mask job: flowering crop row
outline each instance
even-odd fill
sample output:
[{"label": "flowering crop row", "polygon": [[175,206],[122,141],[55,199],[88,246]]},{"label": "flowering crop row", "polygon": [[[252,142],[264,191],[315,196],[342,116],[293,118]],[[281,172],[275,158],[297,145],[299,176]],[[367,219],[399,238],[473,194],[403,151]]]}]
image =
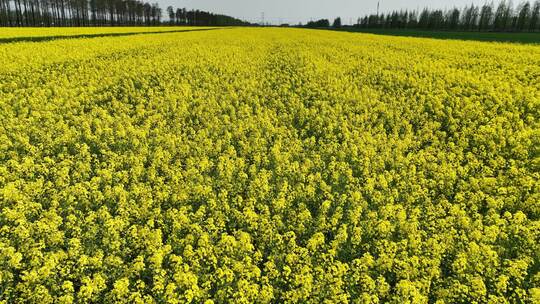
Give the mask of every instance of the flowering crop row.
[{"label": "flowering crop row", "polygon": [[200,29],[200,27],[179,27],[165,26],[163,27],[60,27],[42,28],[22,27],[0,28],[0,39],[15,38],[29,38],[48,37],[88,35],[98,35],[136,33],[154,32],[181,31]]},{"label": "flowering crop row", "polygon": [[540,303],[540,46],[434,40],[295,29],[233,29],[209,31],[0,44],[0,302],[16,303],[378,303]]}]

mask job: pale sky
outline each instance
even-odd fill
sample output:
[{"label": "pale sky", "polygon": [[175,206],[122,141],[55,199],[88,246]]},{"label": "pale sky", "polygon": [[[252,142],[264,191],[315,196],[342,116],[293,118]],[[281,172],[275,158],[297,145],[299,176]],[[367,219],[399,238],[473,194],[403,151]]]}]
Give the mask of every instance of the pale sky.
[{"label": "pale sky", "polygon": [[[332,19],[341,15],[344,24],[354,21],[360,16],[371,13],[375,13],[377,8],[377,0],[150,0],[150,2],[158,1],[163,10],[170,5],[174,7],[185,7],[189,9],[198,9],[225,14],[252,22],[260,22],[264,11],[266,21],[274,24],[283,23],[297,24],[299,22],[305,23],[310,20],[325,18]],[[492,0],[418,0],[414,1],[396,0],[380,0],[380,11],[383,12],[395,9],[421,9],[427,6],[431,8],[442,8],[463,7],[472,3],[479,5]],[[498,4],[498,0],[493,1]]]}]

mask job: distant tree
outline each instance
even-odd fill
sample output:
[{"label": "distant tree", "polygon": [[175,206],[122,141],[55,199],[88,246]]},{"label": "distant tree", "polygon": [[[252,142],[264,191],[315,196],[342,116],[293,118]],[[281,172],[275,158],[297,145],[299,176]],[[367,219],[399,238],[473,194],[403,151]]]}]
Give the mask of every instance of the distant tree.
[{"label": "distant tree", "polygon": [[340,17],[337,17],[334,21],[332,27],[336,28],[340,28],[342,26],[342,22]]},{"label": "distant tree", "polygon": [[507,30],[512,30],[516,18],[514,18],[513,12],[513,8],[511,2],[509,2],[509,3],[506,7],[506,9],[504,13],[505,19],[504,29]]},{"label": "distant tree", "polygon": [[9,5],[9,1],[7,0],[0,0],[0,26],[11,26],[11,19],[9,15],[10,13]]},{"label": "distant tree", "polygon": [[418,26],[418,27],[423,29],[427,29],[429,25],[430,12],[426,7],[421,13],[419,17]]},{"label": "distant tree", "polygon": [[167,9],[166,9],[169,16],[169,23],[174,24],[176,24],[176,16],[174,8],[172,6],[168,6]]},{"label": "distant tree", "polygon": [[409,17],[409,12],[407,11],[403,11],[405,12],[400,12],[399,21],[401,29],[402,28],[406,28],[408,23]]},{"label": "distant tree", "polygon": [[529,25],[531,17],[531,7],[529,2],[528,1],[520,5],[517,23],[517,30],[521,31],[529,28]]},{"label": "distant tree", "polygon": [[478,16],[478,9],[479,8],[474,5],[469,6],[471,7],[466,7],[464,10],[462,24],[462,28],[465,30],[472,30],[476,29]]},{"label": "distant tree", "polygon": [[154,3],[152,6],[153,26],[161,23],[162,11],[158,3]]},{"label": "distant tree", "polygon": [[399,28],[399,13],[395,11],[392,12],[392,13],[388,15],[389,23],[389,27],[392,28]]},{"label": "distant tree", "polygon": [[440,29],[443,27],[444,23],[444,19],[442,10],[434,10],[436,11],[431,11],[429,15],[428,28],[431,29]]},{"label": "distant tree", "polygon": [[534,31],[537,30],[540,25],[540,1],[535,1],[534,5],[532,9],[530,21],[529,28],[530,31]]},{"label": "distant tree", "polygon": [[490,27],[493,15],[492,6],[492,4],[486,4],[482,6],[482,8],[480,14],[479,26],[479,30],[488,30]]},{"label": "distant tree", "polygon": [[183,16],[184,16],[182,12],[182,9],[178,8],[175,11],[175,20],[177,25],[183,24],[183,19],[184,21]]},{"label": "distant tree", "polygon": [[330,23],[328,19],[322,19],[315,21],[311,21],[306,24],[306,27],[313,28],[326,28],[330,27]]},{"label": "distant tree", "polygon": [[508,22],[507,10],[507,6],[505,1],[501,1],[503,2],[500,2],[495,13],[494,22],[494,26],[493,24],[494,29],[499,31],[504,30],[505,30],[507,22]]},{"label": "distant tree", "polygon": [[412,11],[411,13],[410,11],[407,22],[407,27],[410,28],[416,28],[418,24],[417,16],[417,12],[416,11]]},{"label": "distant tree", "polygon": [[449,29],[453,30],[457,30],[459,28],[460,22],[460,13],[459,9],[455,8],[450,11],[448,19],[448,25]]}]

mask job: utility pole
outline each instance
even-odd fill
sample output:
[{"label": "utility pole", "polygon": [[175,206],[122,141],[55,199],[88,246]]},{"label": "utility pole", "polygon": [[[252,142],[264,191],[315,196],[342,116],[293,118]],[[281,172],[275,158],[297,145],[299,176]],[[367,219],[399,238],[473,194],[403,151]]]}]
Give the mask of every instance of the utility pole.
[{"label": "utility pole", "polygon": [[264,26],[265,24],[265,12],[262,12],[261,15],[261,25]]}]

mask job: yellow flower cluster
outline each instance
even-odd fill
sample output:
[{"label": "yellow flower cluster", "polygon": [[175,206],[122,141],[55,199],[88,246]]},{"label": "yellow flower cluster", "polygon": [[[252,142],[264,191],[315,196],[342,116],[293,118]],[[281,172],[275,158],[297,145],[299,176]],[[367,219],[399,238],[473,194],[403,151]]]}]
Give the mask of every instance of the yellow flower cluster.
[{"label": "yellow flower cluster", "polygon": [[[0,44],[0,303],[516,303],[540,303],[540,46],[450,41],[298,29],[226,28],[217,30]],[[64,31],[97,32],[102,29],[44,29],[43,36]]]}]

